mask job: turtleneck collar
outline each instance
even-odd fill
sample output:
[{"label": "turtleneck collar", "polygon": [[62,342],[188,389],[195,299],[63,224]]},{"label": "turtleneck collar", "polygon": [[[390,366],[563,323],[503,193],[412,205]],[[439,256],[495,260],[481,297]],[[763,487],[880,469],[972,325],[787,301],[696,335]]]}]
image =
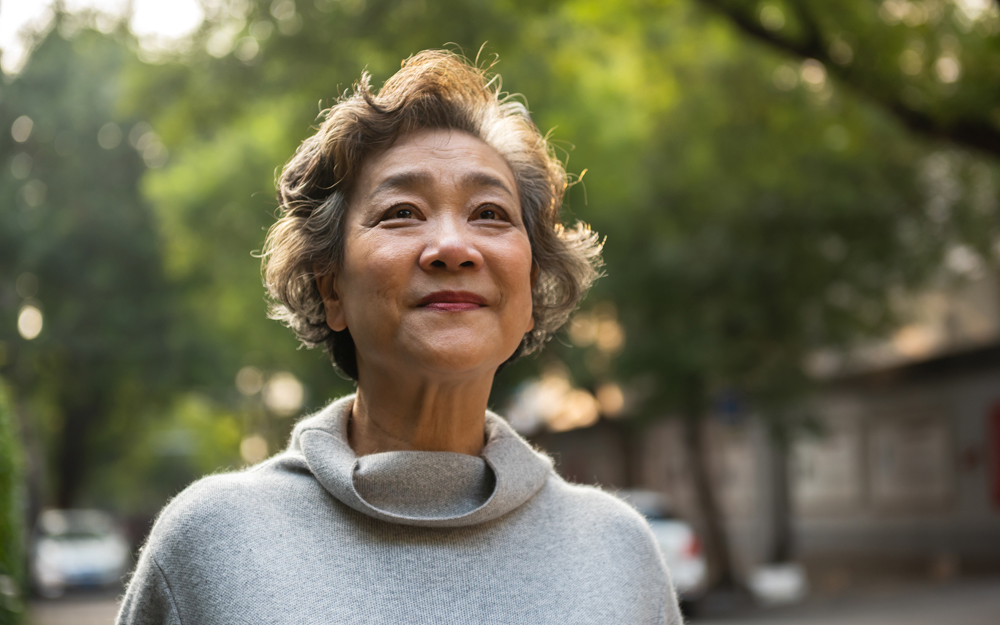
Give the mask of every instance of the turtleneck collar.
[{"label": "turtleneck collar", "polygon": [[472,525],[492,520],[513,510],[527,501],[542,487],[552,468],[551,459],[535,451],[500,417],[487,410],[485,424],[486,443],[480,457],[448,452],[394,451],[357,457],[348,443],[347,426],[354,402],[354,394],[334,402],[320,412],[299,422],[293,432],[289,452],[302,454],[309,470],[330,494],[353,509],[380,520],[406,525],[429,527],[454,527]]}]

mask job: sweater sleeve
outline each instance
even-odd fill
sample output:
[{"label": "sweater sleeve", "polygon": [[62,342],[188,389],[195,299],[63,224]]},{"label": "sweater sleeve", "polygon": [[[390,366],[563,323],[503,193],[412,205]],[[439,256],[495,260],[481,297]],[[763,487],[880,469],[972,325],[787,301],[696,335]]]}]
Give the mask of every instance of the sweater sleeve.
[{"label": "sweater sleeve", "polygon": [[116,620],[116,625],[183,625],[167,579],[159,565],[148,548],[143,550],[124,597],[122,605]]},{"label": "sweater sleeve", "polygon": [[663,561],[662,556],[659,552],[660,558],[661,566],[666,576],[666,588],[663,594],[664,600],[660,612],[660,623],[663,625],[684,625],[684,620],[681,612],[677,595],[672,581],[670,572]]},{"label": "sweater sleeve", "polygon": [[680,610],[676,596],[671,587],[669,594],[665,594],[668,598],[661,607],[660,616],[660,623],[663,625],[684,625],[684,620]]}]

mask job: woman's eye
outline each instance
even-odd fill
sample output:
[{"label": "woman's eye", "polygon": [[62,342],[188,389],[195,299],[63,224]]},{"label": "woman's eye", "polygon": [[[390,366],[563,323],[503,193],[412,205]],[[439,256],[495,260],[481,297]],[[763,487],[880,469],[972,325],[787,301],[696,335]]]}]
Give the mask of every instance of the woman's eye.
[{"label": "woman's eye", "polygon": [[503,215],[501,210],[494,206],[486,205],[488,206],[480,207],[477,211],[477,219],[494,220],[503,219]]},{"label": "woman's eye", "polygon": [[414,210],[411,208],[402,206],[400,207],[395,207],[389,210],[385,215],[385,219],[412,219],[416,217]]}]

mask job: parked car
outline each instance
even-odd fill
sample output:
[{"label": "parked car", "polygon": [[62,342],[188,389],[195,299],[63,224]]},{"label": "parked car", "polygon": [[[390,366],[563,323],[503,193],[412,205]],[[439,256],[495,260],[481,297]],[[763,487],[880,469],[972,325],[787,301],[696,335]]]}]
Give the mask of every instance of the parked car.
[{"label": "parked car", "polygon": [[119,583],[131,566],[131,555],[127,539],[109,514],[96,510],[47,510],[40,515],[35,530],[31,552],[30,571],[34,589],[43,596],[54,597],[62,595],[68,588],[94,588],[111,587]]},{"label": "parked car", "polygon": [[645,516],[664,557],[676,591],[682,606],[688,606],[700,597],[706,585],[707,566],[699,537],[690,524],[674,515],[665,497],[656,492],[644,490],[627,490],[616,493]]}]

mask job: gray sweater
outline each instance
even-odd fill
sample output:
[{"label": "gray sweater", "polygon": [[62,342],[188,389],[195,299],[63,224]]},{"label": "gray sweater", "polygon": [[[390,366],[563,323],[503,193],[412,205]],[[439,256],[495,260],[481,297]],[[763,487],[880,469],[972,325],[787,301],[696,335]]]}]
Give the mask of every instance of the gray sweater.
[{"label": "gray sweater", "polygon": [[417,624],[485,623],[498,624],[681,624],[681,618],[666,568],[645,520],[629,506],[596,488],[569,484],[556,475],[549,458],[535,451],[500,418],[487,412],[485,448],[481,457],[442,452],[389,452],[356,457],[347,442],[346,427],[354,399],[349,395],[296,425],[288,450],[250,469],[207,477],[189,486],[163,509],[140,556],[117,620],[119,624]]}]

